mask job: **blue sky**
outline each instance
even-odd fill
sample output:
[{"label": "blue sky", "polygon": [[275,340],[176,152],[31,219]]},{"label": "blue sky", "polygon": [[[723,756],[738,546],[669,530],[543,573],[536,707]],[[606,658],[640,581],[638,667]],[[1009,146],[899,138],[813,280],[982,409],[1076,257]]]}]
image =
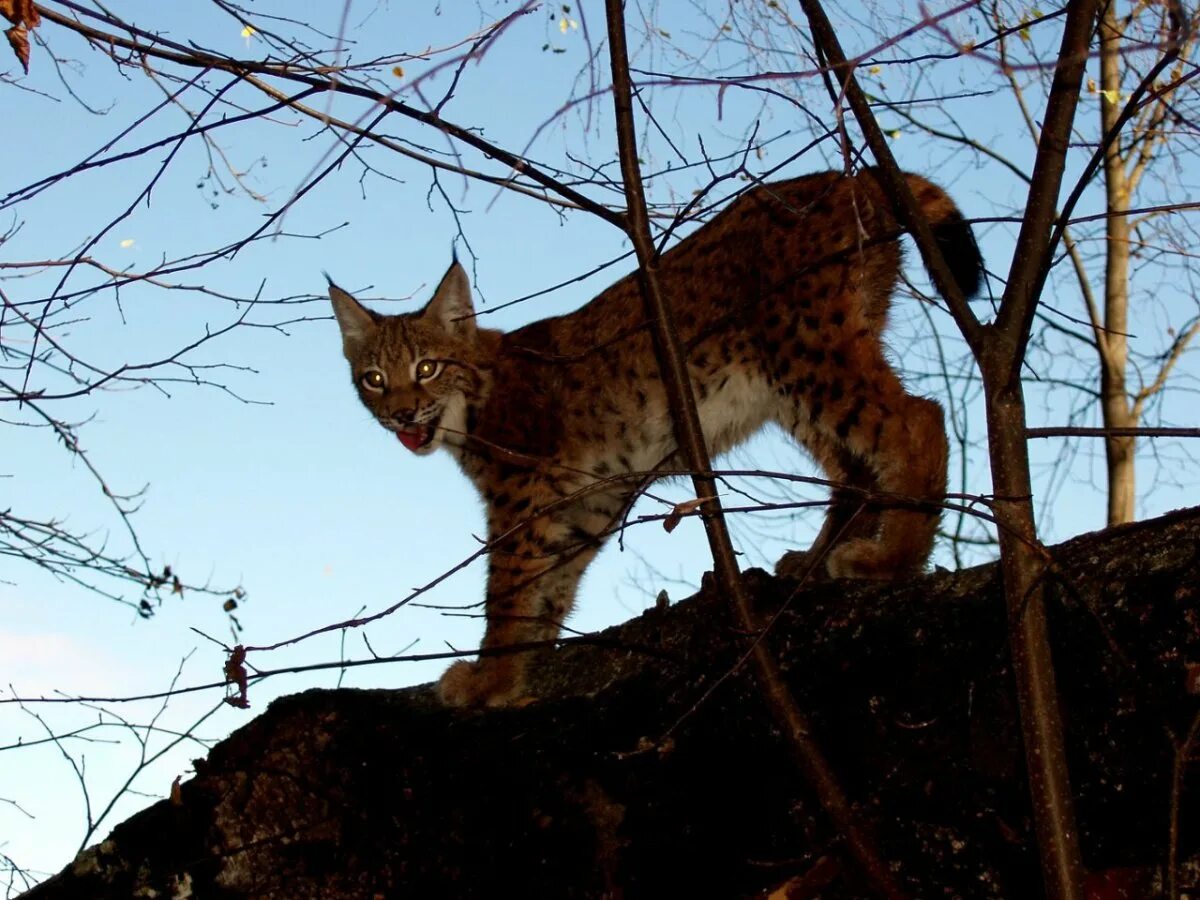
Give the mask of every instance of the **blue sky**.
[{"label": "blue sky", "polygon": [[[388,606],[477,550],[482,506],[448,456],[414,458],[369,419],[354,395],[323,295],[323,269],[347,288],[385,311],[416,309],[449,262],[456,221],[423,166],[376,148],[362,154],[382,175],[349,161],[288,212],[281,235],[176,279],[238,297],[295,298],[293,303],[255,306],[241,327],[189,354],[189,362],[245,367],[207,371],[230,391],[185,384],[112,390],[54,406],[56,415],[82,421],[80,441],[117,493],[150,486],[134,521],[149,556],[192,581],[245,588],[240,641],[261,646]],[[152,620],[7,559],[0,563],[2,683],[20,696],[136,694],[165,687],[185,659],[181,685],[219,680],[224,654],[194,629],[226,642],[231,636],[218,598],[168,595]],[[251,191],[212,194],[208,150],[191,139],[172,160],[150,197],[98,241],[91,254],[111,267],[136,269],[240,239],[338,152],[334,136],[295,116],[277,112],[270,121],[214,131],[216,144]],[[481,128],[489,141],[586,176],[580,158],[614,167],[608,97],[557,114],[568,98],[587,92],[585,24],[597,49],[604,23],[589,5],[590,18],[543,6],[516,22],[480,63],[467,65],[445,118]],[[162,101],[163,91],[134,70],[122,78],[101,54],[48,23],[39,34],[61,58],[66,82],[99,116],[70,99],[42,46],[35,45],[27,91],[0,83],[7,123],[0,195],[76,163]],[[561,214],[536,201],[443,173],[439,179],[463,226],[457,249],[475,273],[481,310],[567,280],[627,250],[617,230],[582,213]],[[196,294],[135,284],[82,297],[59,334],[75,354],[105,368],[160,358],[237,319],[245,306]],[[0,850],[34,871],[55,871],[70,858],[85,831],[79,780],[54,744],[5,751],[0,771]],[[128,206],[166,157],[162,150],[58,184],[27,203],[0,211],[0,231],[21,226],[0,248],[0,262],[57,258],[71,252]],[[761,106],[761,95],[689,86],[650,92],[660,123],[688,159],[732,152],[757,120],[759,137],[777,138],[746,163],[756,173],[777,165],[811,140],[807,119],[787,98]],[[633,530],[624,554],[611,545],[587,574],[572,626],[584,631],[621,621],[644,608],[663,585],[678,599],[707,565],[701,527],[689,521],[668,536],[655,524]],[[128,551],[122,529],[93,478],[44,429],[3,426],[0,507],[65,521]],[[756,51],[754,34],[695,58],[715,28],[703,5],[630,7],[634,29],[659,29],[655,43],[632,39],[642,69],[683,73],[808,69],[781,38],[779,51]],[[453,45],[511,7],[457,9],[383,4],[350,7],[351,60]],[[902,165],[940,180],[970,215],[990,215],[1020,193],[1015,183],[971,158],[902,129],[894,144]],[[214,739],[245,723],[275,696],[318,685],[397,686],[434,679],[444,665],[403,663],[277,678],[251,689],[251,710],[222,709],[197,732]],[[378,655],[474,647],[482,627],[471,617],[411,606],[363,630]],[[117,3],[116,13],[230,55],[262,56],[265,42],[210,6],[156,9]],[[1085,453],[1056,485],[1040,515],[1048,538],[1057,539],[1102,525],[1101,468]],[[93,809],[101,809],[136,765],[141,750],[115,727],[63,744],[85,768]],[[952,112],[985,144],[1006,149],[1025,165],[1033,157],[1007,97],[955,100]],[[896,309],[895,356],[920,390],[941,397],[927,318],[913,300]],[[811,536],[820,513],[737,523],[741,548],[759,565]],[[97,711],[72,707],[0,705],[0,748],[44,735],[32,711],[58,731],[97,721]],[[883,69],[872,88],[900,98],[971,92],[978,70]],[[134,809],[163,796],[201,750],[187,742],[144,773],[93,840]],[[267,668],[372,655],[359,634],[331,633],[251,660]],[[607,273],[484,318],[488,326],[509,327],[579,306],[611,280]],[[657,201],[685,198],[706,181],[650,131],[643,155],[649,169],[680,169],[650,183]],[[768,435],[737,454],[730,464],[813,474],[798,452]],[[477,563],[421,598],[425,603],[464,607],[482,598],[483,566]],[[213,692],[173,699],[156,724],[182,731],[220,700]],[[13,303],[46,297],[60,272],[24,276],[0,269],[0,286]],[[1152,494],[1139,511],[1147,515],[1189,502],[1172,456],[1161,470],[1169,488]],[[116,150],[179,131],[188,119],[170,107],[155,115]],[[380,129],[440,154],[450,146],[440,135],[393,116]],[[982,418],[972,404],[969,490],[986,492]],[[1031,395],[1031,424],[1062,424],[1069,401],[1046,389]],[[992,270],[1007,270],[1010,234],[1004,226],[978,229]],[[402,61],[402,77],[382,69],[404,100],[421,105],[408,86],[444,56]],[[837,147],[823,143],[784,170],[796,174],[838,164]],[[866,27],[881,19],[842,23],[848,48],[871,46]],[[328,3],[309,24],[336,35],[342,6]],[[156,703],[115,706],[134,723],[150,722]],[[337,97],[330,112],[357,121],[365,108]],[[1038,473],[1054,459],[1058,445],[1033,445]],[[461,161],[501,176],[505,169],[466,150]],[[237,87],[228,94],[235,103],[260,104],[251,88]],[[827,118],[829,98],[811,90],[811,110]],[[78,271],[69,285],[103,285],[104,278]],[[947,26],[966,39],[978,29],[966,18]],[[444,77],[423,83],[426,100],[441,96]],[[1165,292],[1163,321],[1186,300]],[[679,484],[655,492],[678,501],[689,493]],[[1078,300],[1065,291],[1055,299],[1078,315]],[[782,81],[772,87],[799,93],[808,83]],[[953,348],[945,315],[932,318]],[[196,110],[206,98],[191,92],[182,100]],[[28,340],[8,325],[4,342]],[[1085,100],[1080,116],[1094,116],[1094,98]]]}]

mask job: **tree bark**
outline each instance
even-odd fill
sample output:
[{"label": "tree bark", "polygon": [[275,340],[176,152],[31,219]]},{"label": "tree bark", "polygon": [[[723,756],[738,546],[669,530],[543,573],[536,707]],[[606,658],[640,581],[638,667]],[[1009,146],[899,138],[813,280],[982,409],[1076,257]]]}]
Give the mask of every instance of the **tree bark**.
[{"label": "tree bark", "polygon": [[[539,896],[566,897],[754,896],[774,889],[789,897],[859,898],[870,891],[794,763],[743,661],[750,641],[717,591],[702,594],[604,633],[608,646],[578,644],[545,655],[535,674],[543,700],[523,709],[473,713],[439,708],[428,687],[405,690],[316,690],[283,699],[211,751],[174,804],[166,800],[134,816],[28,896],[29,900],[147,896],[278,898]],[[802,588],[752,570],[744,578],[761,613],[782,612],[765,639],[861,812],[871,817],[900,887],[916,897],[1038,898],[1044,889],[1026,784],[1000,571],[995,565],[881,585],[839,582]],[[1088,893],[1093,896],[1161,897],[1177,746],[1200,713],[1198,697],[1188,693],[1188,673],[1200,660],[1200,509],[1079,538],[1052,550],[1045,591],[1052,630]],[[1184,768],[1178,853],[1191,866],[1197,863],[1196,773]]]}]

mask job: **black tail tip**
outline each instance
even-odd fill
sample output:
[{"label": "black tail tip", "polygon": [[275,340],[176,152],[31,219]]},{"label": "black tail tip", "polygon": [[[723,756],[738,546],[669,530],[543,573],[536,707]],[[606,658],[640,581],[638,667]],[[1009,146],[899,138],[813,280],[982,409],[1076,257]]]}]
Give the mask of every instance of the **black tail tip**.
[{"label": "black tail tip", "polygon": [[955,212],[950,216],[933,226],[933,233],[958,287],[965,297],[969,299],[977,294],[982,286],[984,272],[983,261],[971,226],[959,213]]}]

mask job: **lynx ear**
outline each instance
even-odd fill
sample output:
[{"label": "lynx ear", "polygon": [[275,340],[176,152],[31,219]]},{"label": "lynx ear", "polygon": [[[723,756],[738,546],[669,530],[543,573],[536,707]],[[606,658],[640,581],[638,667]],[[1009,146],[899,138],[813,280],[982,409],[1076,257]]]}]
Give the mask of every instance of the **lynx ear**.
[{"label": "lynx ear", "polygon": [[364,307],[350,294],[339,287],[326,275],[329,285],[329,294],[335,315],[341,331],[343,342],[343,350],[346,357],[351,360],[361,346],[372,338],[378,326],[377,315]]},{"label": "lynx ear", "polygon": [[448,332],[469,339],[474,337],[476,330],[475,316],[468,277],[461,264],[455,260],[444,275],[433,296],[421,314],[435,320]]}]

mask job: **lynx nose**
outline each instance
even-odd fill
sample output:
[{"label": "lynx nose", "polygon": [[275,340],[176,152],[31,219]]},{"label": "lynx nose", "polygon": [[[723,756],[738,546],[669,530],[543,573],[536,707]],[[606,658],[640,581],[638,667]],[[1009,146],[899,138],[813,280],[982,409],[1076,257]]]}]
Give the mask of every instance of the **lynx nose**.
[{"label": "lynx nose", "polygon": [[409,425],[414,421],[416,414],[416,408],[406,408],[395,411],[391,417],[394,422],[400,425]]}]

